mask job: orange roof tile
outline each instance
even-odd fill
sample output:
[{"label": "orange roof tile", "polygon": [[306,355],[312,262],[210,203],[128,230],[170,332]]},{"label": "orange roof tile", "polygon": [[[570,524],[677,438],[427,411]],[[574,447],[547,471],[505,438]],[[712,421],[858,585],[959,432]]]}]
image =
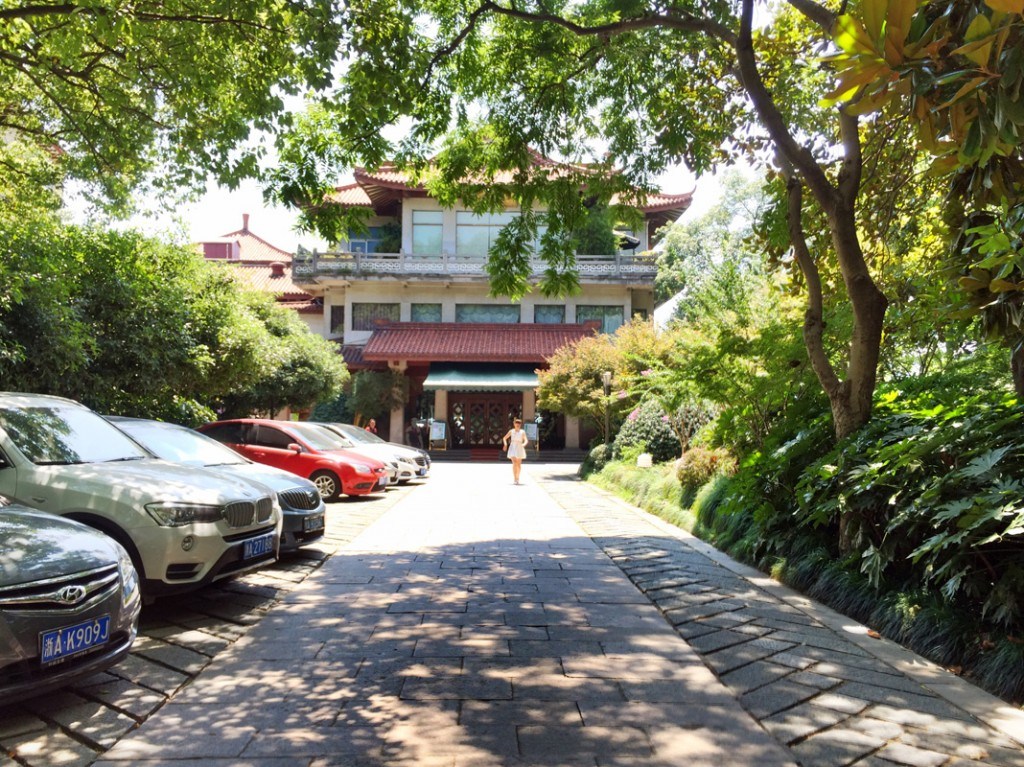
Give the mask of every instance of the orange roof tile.
[{"label": "orange roof tile", "polygon": [[281,298],[301,301],[313,298],[306,291],[296,285],[292,280],[292,268],[290,263],[277,262],[280,266],[280,274],[275,274],[274,262],[248,261],[225,261],[221,263],[234,270],[235,277],[249,288],[262,292],[271,293]]},{"label": "orange roof tile", "polygon": [[598,324],[491,324],[423,323],[402,322],[382,325],[375,330],[363,349],[362,358],[367,361],[387,360],[544,363],[558,349],[596,332]]},{"label": "orange roof tile", "polygon": [[250,231],[245,225],[243,228],[223,235],[221,239],[238,240],[240,247],[240,261],[256,261],[267,262],[280,261],[288,263],[292,260],[292,254],[273,245]]}]

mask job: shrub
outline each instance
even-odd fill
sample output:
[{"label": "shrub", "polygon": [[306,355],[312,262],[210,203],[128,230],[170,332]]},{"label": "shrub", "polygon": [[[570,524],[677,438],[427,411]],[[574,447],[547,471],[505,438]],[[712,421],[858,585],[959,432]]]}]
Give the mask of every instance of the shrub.
[{"label": "shrub", "polygon": [[631,412],[622,425],[615,439],[613,454],[618,459],[628,448],[639,446],[644,448],[639,452],[651,452],[654,462],[661,463],[671,461],[679,456],[681,452],[680,444],[669,423],[667,416],[658,403],[648,400]]},{"label": "shrub", "polygon": [[581,477],[586,477],[593,473],[601,471],[610,459],[611,453],[610,446],[601,443],[591,448],[587,456],[580,467],[579,473]]},{"label": "shrub", "polygon": [[676,477],[684,488],[696,490],[706,484],[714,477],[720,474],[733,474],[736,469],[736,461],[726,450],[719,448],[714,449],[702,447],[694,447],[684,453],[675,463]]}]

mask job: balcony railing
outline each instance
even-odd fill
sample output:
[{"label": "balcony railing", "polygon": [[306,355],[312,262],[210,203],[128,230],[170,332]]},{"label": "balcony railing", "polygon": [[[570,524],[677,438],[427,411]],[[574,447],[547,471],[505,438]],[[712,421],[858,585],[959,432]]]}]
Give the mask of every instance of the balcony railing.
[{"label": "balcony railing", "polygon": [[[320,253],[299,248],[294,258],[292,268],[293,279],[300,281],[325,277],[416,276],[427,278],[462,277],[486,277],[486,256],[442,255],[414,255],[410,254],[334,252]],[[608,279],[651,280],[656,276],[656,254],[647,252],[634,255],[580,255],[576,257],[580,279]],[[534,276],[541,276],[548,265],[542,260],[534,259],[532,264]]]}]

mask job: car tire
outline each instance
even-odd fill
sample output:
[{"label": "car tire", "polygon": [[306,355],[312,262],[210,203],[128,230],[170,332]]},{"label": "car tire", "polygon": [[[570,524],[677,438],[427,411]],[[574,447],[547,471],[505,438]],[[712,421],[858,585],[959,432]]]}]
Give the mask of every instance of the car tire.
[{"label": "car tire", "polygon": [[326,503],[337,500],[342,492],[342,485],[340,479],[335,473],[325,470],[321,470],[313,473],[309,478],[317,488]]}]

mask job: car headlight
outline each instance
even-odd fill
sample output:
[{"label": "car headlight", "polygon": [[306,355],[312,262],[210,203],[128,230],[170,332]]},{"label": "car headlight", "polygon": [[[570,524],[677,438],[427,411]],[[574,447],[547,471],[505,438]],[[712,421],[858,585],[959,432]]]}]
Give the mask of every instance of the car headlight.
[{"label": "car headlight", "polygon": [[352,466],[353,470],[359,473],[363,473],[365,474],[372,473],[372,469],[369,465],[354,463]]},{"label": "car headlight", "polygon": [[118,564],[120,576],[122,584],[122,600],[124,605],[128,605],[137,599],[139,590],[139,583],[138,574],[130,557],[126,550],[118,544],[117,546],[118,554]]},{"label": "car headlight", "polygon": [[220,506],[187,503],[183,502],[159,502],[148,504],[144,507],[152,518],[161,526],[173,527],[182,526],[194,523],[217,522],[222,518],[222,510]]}]

